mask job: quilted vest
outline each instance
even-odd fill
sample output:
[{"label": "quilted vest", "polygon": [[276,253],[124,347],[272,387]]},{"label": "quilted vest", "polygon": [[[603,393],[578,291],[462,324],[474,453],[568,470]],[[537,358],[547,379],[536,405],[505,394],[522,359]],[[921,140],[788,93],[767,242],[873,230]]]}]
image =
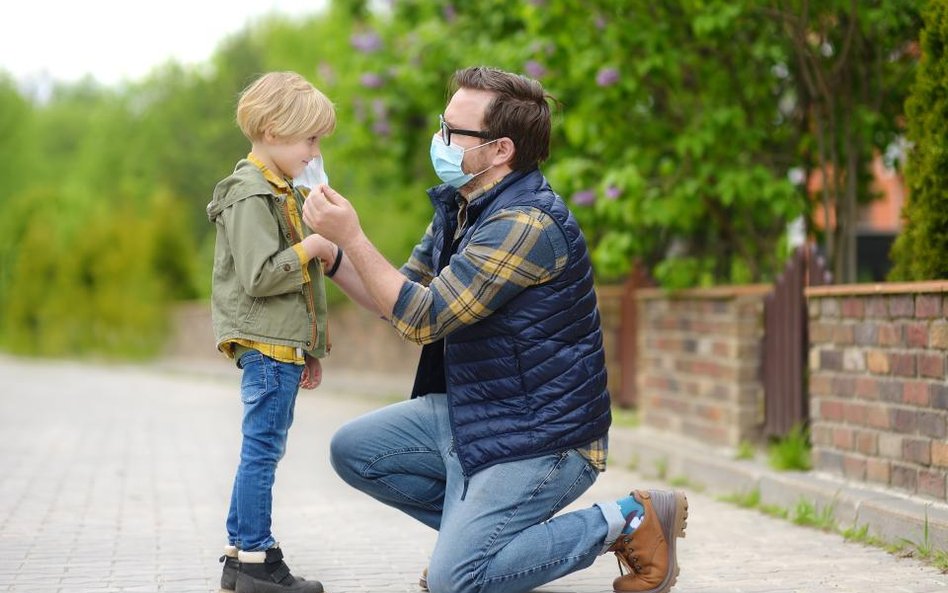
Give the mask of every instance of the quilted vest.
[{"label": "quilted vest", "polygon": [[564,270],[552,281],[526,289],[484,320],[458,329],[441,340],[423,347],[412,396],[447,392],[455,449],[466,477],[492,465],[582,447],[605,435],[611,423],[610,406],[599,316],[586,244],[577,222],[537,168],[528,172],[514,172],[468,207],[468,227],[458,240],[454,240],[457,223],[457,190],[442,184],[428,191],[435,207],[433,261],[438,273],[447,265],[452,255],[461,251],[482,223],[498,211],[523,206],[535,207],[549,214],[566,234],[570,256]]}]

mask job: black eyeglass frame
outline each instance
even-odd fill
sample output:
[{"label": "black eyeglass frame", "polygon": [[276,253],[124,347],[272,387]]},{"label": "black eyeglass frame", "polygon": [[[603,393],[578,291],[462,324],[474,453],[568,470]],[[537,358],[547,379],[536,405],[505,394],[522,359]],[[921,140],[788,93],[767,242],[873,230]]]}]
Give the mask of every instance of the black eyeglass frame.
[{"label": "black eyeglass frame", "polygon": [[452,133],[453,134],[480,138],[487,140],[495,140],[488,132],[472,130],[456,129],[450,127],[445,121],[442,114],[439,115],[439,119],[441,130],[441,137],[446,146],[450,146]]}]

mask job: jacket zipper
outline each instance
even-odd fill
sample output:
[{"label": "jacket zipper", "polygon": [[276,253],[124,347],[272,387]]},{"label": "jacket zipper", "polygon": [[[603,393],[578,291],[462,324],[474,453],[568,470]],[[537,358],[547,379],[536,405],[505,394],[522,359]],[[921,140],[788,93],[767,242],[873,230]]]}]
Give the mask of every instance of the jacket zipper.
[{"label": "jacket zipper", "polygon": [[[303,286],[301,289],[305,298],[308,310],[311,316],[311,348],[315,348],[318,342],[318,322],[316,316],[314,297],[312,287],[313,278],[311,276],[308,290]],[[282,205],[282,209],[287,227],[295,244],[301,242],[301,238],[296,231],[290,217],[288,201],[284,198]]]}]

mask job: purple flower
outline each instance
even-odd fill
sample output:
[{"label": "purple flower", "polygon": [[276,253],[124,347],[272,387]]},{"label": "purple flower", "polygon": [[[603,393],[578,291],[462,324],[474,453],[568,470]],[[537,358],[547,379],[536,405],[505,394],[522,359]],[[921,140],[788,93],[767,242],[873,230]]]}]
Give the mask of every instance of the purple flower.
[{"label": "purple flower", "polygon": [[376,52],[382,48],[382,38],[374,31],[370,31],[363,33],[359,33],[353,34],[350,38],[350,43],[353,48],[363,53],[367,54]]},{"label": "purple flower", "polygon": [[366,111],[365,104],[364,100],[360,97],[356,97],[353,104],[354,114],[357,121],[362,122],[366,121]]},{"label": "purple flower", "polygon": [[361,85],[367,88],[374,89],[379,88],[383,85],[383,81],[382,77],[377,74],[373,73],[366,73],[361,75],[360,80]]},{"label": "purple flower", "polygon": [[317,68],[317,72],[320,78],[328,84],[330,85],[334,84],[335,80],[335,74],[334,70],[330,64],[324,61],[319,63]]},{"label": "purple flower", "polygon": [[528,76],[532,78],[537,79],[542,78],[547,72],[545,67],[540,63],[534,60],[528,60],[524,65],[524,69]]},{"label": "purple flower", "polygon": [[605,29],[608,22],[602,15],[597,15],[594,22],[595,26],[597,30],[601,31]]},{"label": "purple flower", "polygon": [[619,81],[619,71],[615,68],[601,68],[596,76],[596,84],[601,87],[611,86]]},{"label": "purple flower", "polygon": [[385,100],[380,98],[377,98],[372,101],[372,110],[375,116],[380,118],[384,118],[387,114],[388,110]]},{"label": "purple flower", "polygon": [[390,135],[391,129],[390,123],[386,120],[378,120],[373,123],[372,128],[374,133],[381,136],[386,137]]},{"label": "purple flower", "polygon": [[596,193],[592,190],[583,190],[573,194],[571,199],[576,204],[580,206],[591,206],[596,200]]},{"label": "purple flower", "polygon": [[610,200],[614,200],[618,199],[621,195],[621,190],[616,186],[610,184],[605,191],[605,197]]},{"label": "purple flower", "polygon": [[448,4],[443,7],[442,11],[443,17],[446,22],[451,23],[456,19],[456,9],[452,4]]}]

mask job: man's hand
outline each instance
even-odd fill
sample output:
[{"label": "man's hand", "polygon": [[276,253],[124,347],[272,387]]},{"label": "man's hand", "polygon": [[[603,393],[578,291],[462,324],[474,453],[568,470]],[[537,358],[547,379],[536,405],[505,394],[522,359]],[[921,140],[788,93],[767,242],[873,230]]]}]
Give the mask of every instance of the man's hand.
[{"label": "man's hand", "polygon": [[333,281],[366,308],[389,320],[401,289],[407,278],[381,255],[361,229],[358,216],[349,201],[325,184],[311,191],[303,206],[303,219],[310,228],[344,249],[341,265],[333,277]]},{"label": "man's hand", "polygon": [[318,233],[334,243],[345,247],[358,238],[362,233],[357,213],[348,200],[340,194],[325,184],[321,184],[316,188],[312,190],[304,203],[303,210],[303,218],[306,223],[314,232]]}]

